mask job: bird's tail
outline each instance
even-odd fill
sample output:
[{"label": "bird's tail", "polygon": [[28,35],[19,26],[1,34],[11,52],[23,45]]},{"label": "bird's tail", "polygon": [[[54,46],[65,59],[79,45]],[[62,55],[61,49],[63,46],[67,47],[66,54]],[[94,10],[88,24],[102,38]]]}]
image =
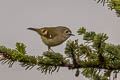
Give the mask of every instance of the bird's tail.
[{"label": "bird's tail", "polygon": [[39,29],[35,28],[26,28],[29,30],[37,31]]}]

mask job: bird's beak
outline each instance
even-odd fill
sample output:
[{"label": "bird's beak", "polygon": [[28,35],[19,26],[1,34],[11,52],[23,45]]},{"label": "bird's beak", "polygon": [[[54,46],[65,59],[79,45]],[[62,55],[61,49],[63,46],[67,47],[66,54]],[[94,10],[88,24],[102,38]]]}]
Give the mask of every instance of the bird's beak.
[{"label": "bird's beak", "polygon": [[76,36],[74,34],[70,34],[72,36]]}]

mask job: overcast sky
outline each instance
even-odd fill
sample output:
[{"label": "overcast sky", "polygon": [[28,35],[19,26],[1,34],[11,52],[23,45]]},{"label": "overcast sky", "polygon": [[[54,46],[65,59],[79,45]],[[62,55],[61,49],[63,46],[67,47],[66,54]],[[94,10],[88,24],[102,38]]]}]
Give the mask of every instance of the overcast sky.
[{"label": "overcast sky", "polygon": [[[4,45],[7,47],[11,48],[15,48],[15,43],[18,42],[22,42],[26,44],[27,48],[27,53],[30,55],[41,55],[43,51],[47,51],[47,48],[42,42],[39,36],[39,35],[32,31],[28,31],[27,28],[30,27],[35,27],[39,28],[49,26],[47,27],[54,26],[60,26],[60,25],[69,27],[76,36],[74,37],[69,37],[71,38],[68,38],[73,40],[79,38],[81,43],[82,42],[81,37],[76,35],[78,34],[76,32],[80,27],[84,26],[89,30],[87,31],[103,32],[108,34],[109,38],[108,42],[116,44],[120,44],[120,37],[118,37],[120,33],[120,18],[116,17],[115,11],[111,11],[107,9],[109,8],[105,6],[103,8],[102,4],[98,4],[93,0],[0,0],[0,45]],[[25,71],[17,62],[16,64],[14,64],[12,68],[8,68],[8,65],[0,65],[0,79],[5,80],[88,80],[81,75],[77,78],[75,78],[74,73],[75,75],[75,71],[70,71],[66,68],[61,68],[59,72],[58,73],[48,74],[47,75],[43,74],[39,71],[37,71],[35,67],[34,69]],[[52,49],[56,52],[59,52],[63,54],[64,54],[65,43],[54,48]]]}]

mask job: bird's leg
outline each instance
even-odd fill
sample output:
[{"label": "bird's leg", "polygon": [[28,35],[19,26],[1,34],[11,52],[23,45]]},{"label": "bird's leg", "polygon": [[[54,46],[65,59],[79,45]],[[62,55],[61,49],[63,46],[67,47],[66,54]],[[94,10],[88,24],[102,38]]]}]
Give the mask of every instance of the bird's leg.
[{"label": "bird's leg", "polygon": [[50,51],[50,46],[48,46],[48,51]]},{"label": "bird's leg", "polygon": [[52,47],[48,46],[48,51],[49,51],[56,53],[50,48]]}]

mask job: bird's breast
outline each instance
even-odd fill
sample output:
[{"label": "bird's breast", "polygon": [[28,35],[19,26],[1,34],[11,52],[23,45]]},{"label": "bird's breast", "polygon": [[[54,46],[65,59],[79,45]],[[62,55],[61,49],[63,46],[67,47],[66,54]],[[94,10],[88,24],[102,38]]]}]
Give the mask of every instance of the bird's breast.
[{"label": "bird's breast", "polygon": [[41,36],[41,38],[45,45],[49,46],[53,47],[51,46],[55,46],[59,45],[65,41],[67,39],[63,38],[55,37],[51,39],[49,37],[49,39],[44,36]]}]

